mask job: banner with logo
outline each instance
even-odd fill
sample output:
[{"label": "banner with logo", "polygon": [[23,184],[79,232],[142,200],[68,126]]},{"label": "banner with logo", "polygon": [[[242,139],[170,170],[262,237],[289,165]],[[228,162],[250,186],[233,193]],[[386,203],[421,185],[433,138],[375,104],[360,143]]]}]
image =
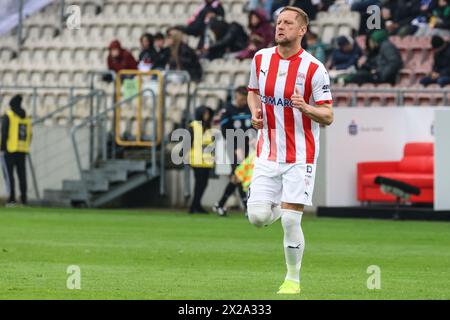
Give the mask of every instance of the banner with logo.
[{"label": "banner with logo", "polygon": [[357,163],[367,161],[398,161],[402,158],[404,145],[408,142],[434,142],[434,114],[435,110],[444,108],[430,107],[390,107],[350,108],[340,107],[334,109],[334,123],[325,129],[326,137],[323,164],[318,170],[325,170],[325,185],[320,187],[325,187],[325,204],[315,204],[329,206],[348,206],[359,205],[357,198]]}]

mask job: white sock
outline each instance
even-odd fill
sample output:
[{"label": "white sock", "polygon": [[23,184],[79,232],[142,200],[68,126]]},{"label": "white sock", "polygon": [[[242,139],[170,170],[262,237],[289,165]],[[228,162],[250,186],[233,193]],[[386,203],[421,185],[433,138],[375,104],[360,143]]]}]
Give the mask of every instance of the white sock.
[{"label": "white sock", "polygon": [[269,225],[270,224],[271,224],[278,220],[281,217],[282,213],[281,206],[279,205],[273,204],[272,207],[272,212]]},{"label": "white sock", "polygon": [[284,245],[285,257],[287,268],[286,280],[292,280],[298,282],[300,281],[300,275],[301,263],[305,244],[303,232],[301,228],[301,220],[303,212],[286,209],[281,209],[282,213],[281,220],[284,232]]}]

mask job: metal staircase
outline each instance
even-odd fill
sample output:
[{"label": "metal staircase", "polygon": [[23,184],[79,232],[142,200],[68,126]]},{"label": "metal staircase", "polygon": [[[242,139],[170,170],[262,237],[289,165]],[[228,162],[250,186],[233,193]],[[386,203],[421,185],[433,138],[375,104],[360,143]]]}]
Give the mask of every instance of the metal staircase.
[{"label": "metal staircase", "polygon": [[[114,91],[112,104],[108,103],[109,96],[102,90],[95,89],[91,78],[91,90],[86,94],[71,98],[68,104],[60,107],[45,116],[34,121],[33,125],[38,133],[34,138],[36,140],[34,152],[28,157],[37,204],[62,207],[99,207],[107,205],[122,196],[154,179],[158,179],[160,195],[164,195],[165,189],[166,140],[164,136],[166,116],[165,102],[166,84],[171,75],[183,76],[188,83],[187,90],[189,96],[189,73],[168,71],[163,74],[158,71],[149,71],[159,74],[160,82],[159,99],[153,88],[146,88],[126,98],[119,99]],[[120,113],[134,109],[133,102],[138,102],[137,111],[141,120],[141,112],[145,111],[149,118],[151,131],[144,136],[140,133],[134,138],[123,140],[120,130]],[[44,123],[65,114],[69,115],[69,123],[62,128],[48,127]],[[73,117],[74,109],[79,106],[88,107],[89,114],[75,122]],[[140,123],[137,127],[139,133]]]},{"label": "metal staircase", "polygon": [[108,160],[100,163],[96,168],[83,171],[83,180],[65,180],[63,181],[61,190],[54,190],[50,189],[44,190],[44,197],[43,204],[47,206],[70,207],[77,206],[100,207],[143,184],[159,176],[159,171],[157,167],[152,167],[151,163],[143,160]]}]

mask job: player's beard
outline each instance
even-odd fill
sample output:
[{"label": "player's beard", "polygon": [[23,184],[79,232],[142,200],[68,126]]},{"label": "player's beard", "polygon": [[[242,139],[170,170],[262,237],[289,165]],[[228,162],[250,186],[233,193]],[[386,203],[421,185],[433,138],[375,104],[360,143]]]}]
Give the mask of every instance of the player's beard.
[{"label": "player's beard", "polygon": [[[295,46],[296,42],[297,42],[297,38],[293,39],[290,39],[286,37],[283,38],[279,40],[275,39],[275,43],[280,46],[283,47],[291,47]],[[301,39],[300,38],[299,43],[301,43]]]}]

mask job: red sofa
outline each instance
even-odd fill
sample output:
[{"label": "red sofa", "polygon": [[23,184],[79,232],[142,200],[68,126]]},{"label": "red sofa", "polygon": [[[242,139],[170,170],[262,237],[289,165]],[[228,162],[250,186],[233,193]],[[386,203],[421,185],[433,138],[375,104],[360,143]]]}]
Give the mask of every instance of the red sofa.
[{"label": "red sofa", "polygon": [[433,143],[407,143],[404,148],[404,156],[400,161],[384,162],[362,162],[357,164],[357,197],[359,201],[388,202],[395,202],[396,200],[394,196],[382,193],[379,186],[374,183],[375,177],[380,176],[397,180],[413,185],[421,189],[420,196],[411,196],[410,201],[414,203],[433,203],[434,197],[434,162]]}]

